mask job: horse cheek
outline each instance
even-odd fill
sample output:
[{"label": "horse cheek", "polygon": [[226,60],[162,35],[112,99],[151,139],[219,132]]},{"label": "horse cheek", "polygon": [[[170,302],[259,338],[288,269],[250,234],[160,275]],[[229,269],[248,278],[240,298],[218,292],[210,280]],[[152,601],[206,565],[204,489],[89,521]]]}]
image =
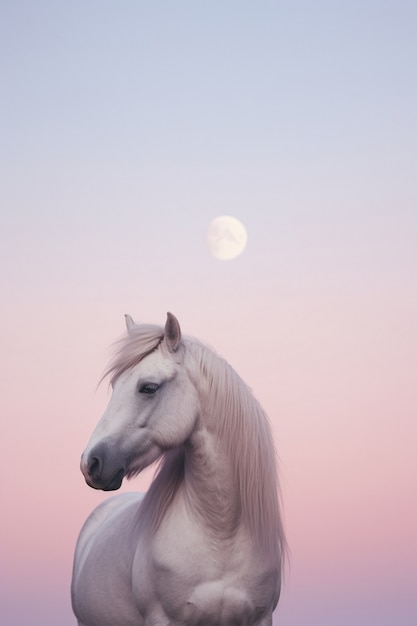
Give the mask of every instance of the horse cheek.
[{"label": "horse cheek", "polygon": [[178,446],[187,441],[194,430],[201,411],[199,400],[195,389],[192,387],[184,391],[180,389],[173,395],[177,396],[165,404],[163,410],[168,417],[165,421],[164,430],[159,432],[157,443],[163,448],[173,447]]}]

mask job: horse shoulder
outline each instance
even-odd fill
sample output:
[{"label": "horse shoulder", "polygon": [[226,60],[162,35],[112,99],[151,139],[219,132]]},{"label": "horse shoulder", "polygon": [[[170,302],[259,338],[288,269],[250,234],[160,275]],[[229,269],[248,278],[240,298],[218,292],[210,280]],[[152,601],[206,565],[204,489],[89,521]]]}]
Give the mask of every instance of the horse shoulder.
[{"label": "horse shoulder", "polygon": [[121,615],[126,613],[126,623],[139,624],[137,612],[131,606],[131,586],[125,582],[129,566],[129,554],[131,550],[129,538],[130,534],[128,529],[134,526],[134,518],[143,496],[142,494],[126,493],[111,498],[100,504],[89,516],[81,531],[75,554],[71,593],[74,612],[80,621],[89,624],[93,615],[100,615],[101,625],[115,624],[113,612]]},{"label": "horse shoulder", "polygon": [[105,500],[101,503],[90,513],[81,530],[77,542],[75,554],[75,561],[81,556],[91,541],[96,535],[105,520],[114,513],[120,513],[127,506],[129,506],[136,502],[138,505],[145,495],[143,493],[128,493],[118,494]]}]

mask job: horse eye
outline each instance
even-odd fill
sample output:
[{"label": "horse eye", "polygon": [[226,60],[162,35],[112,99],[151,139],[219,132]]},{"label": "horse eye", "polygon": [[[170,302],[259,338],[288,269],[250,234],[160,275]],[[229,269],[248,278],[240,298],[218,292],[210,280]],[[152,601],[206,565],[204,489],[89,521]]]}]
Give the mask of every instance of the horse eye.
[{"label": "horse eye", "polygon": [[159,385],[155,383],[145,383],[139,388],[139,392],[145,394],[149,395],[153,395],[159,388]]}]

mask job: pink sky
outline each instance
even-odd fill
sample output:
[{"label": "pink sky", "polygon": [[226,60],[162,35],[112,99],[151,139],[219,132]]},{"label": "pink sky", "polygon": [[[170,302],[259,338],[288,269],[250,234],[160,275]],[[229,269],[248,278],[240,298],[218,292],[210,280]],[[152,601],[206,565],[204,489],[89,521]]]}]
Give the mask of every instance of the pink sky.
[{"label": "pink sky", "polygon": [[[152,7],[73,2],[71,8],[45,2],[3,6],[2,37],[7,46],[5,160],[0,237],[2,304],[0,312],[1,460],[5,485],[0,523],[2,579],[0,621],[7,626],[74,626],[68,598],[75,539],[89,511],[107,495],[88,489],[79,470],[79,457],[108,400],[107,385],[95,388],[108,360],[110,344],[124,331],[123,313],[130,312],[136,320],[163,324],[168,309],[178,316],[184,332],[199,337],[225,356],[254,391],[271,418],[280,461],[286,524],[291,553],[290,566],[275,622],[284,626],[411,626],[416,622],[417,550],[417,386],[417,237],[415,115],[412,73],[414,8],[410,2],[354,2],[337,9],[327,3],[244,3]],[[228,263],[212,259],[205,245],[205,232],[212,218],[222,213],[238,216],[249,233],[244,255]],[[153,473],[149,472],[121,489],[145,489]]]}]

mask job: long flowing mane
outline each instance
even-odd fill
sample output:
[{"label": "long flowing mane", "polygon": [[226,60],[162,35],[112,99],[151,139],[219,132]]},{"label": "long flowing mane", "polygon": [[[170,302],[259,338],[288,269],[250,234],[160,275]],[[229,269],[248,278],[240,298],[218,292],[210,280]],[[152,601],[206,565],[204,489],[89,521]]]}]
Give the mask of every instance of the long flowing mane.
[{"label": "long flowing mane", "polygon": [[[206,427],[216,435],[224,447],[231,464],[240,499],[242,520],[246,523],[262,553],[283,559],[287,550],[280,508],[280,495],[276,464],[276,455],[268,418],[248,387],[230,365],[213,351],[194,338],[183,337],[177,354],[200,394],[206,419]],[[160,462],[155,478],[148,491],[141,507],[141,527],[156,529],[167,511],[183,481],[185,449],[181,446],[165,453]],[[116,353],[104,376],[111,375],[112,385],[122,373],[135,365],[158,347],[164,336],[164,328],[154,325],[141,325],[136,327],[118,342]]]}]

